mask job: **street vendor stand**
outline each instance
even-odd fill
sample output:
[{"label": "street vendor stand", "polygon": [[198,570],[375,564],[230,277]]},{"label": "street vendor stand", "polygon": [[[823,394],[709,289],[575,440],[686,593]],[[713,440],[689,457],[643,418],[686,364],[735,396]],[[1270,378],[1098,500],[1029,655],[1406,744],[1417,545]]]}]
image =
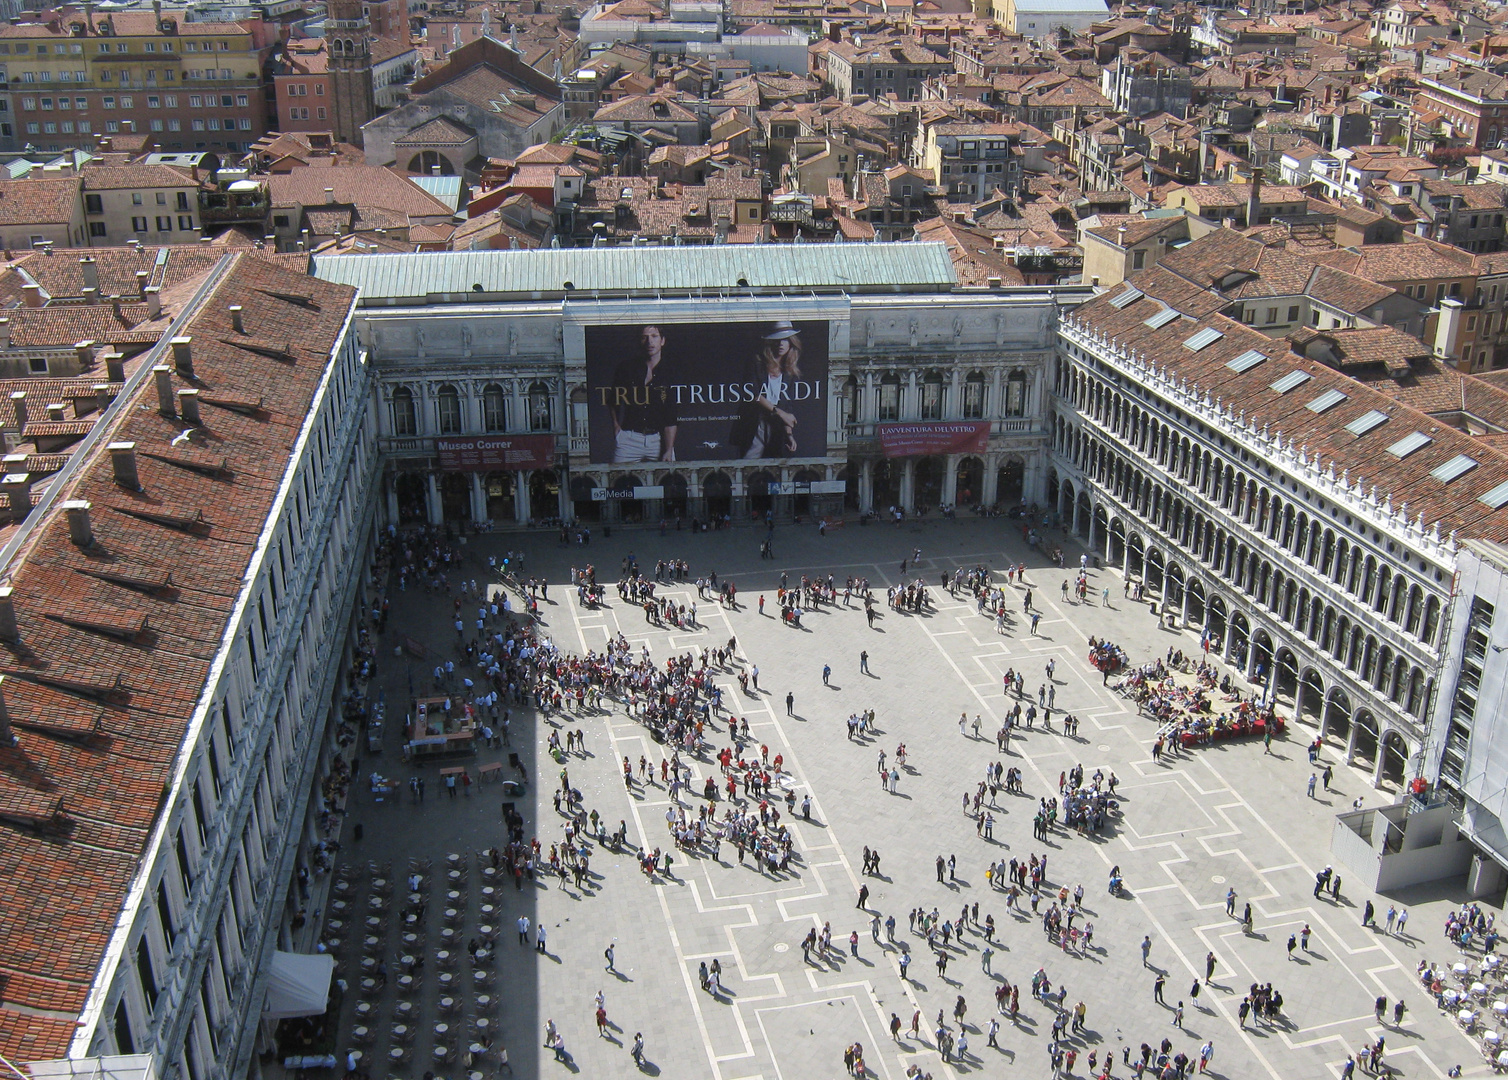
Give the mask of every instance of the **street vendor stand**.
[{"label": "street vendor stand", "polygon": [[446,697],[420,698],[415,704],[415,712],[407,721],[408,735],[407,749],[411,759],[418,762],[428,759],[475,752],[476,720],[468,704],[448,711],[446,706],[452,702]]}]

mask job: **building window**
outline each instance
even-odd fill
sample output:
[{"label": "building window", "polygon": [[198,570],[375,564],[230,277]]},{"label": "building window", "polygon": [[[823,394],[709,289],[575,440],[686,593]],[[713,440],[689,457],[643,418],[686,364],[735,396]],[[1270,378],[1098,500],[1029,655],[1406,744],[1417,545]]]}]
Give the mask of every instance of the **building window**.
[{"label": "building window", "polygon": [[157,232],[169,232],[173,231],[173,220],[171,216],[157,216],[156,219]]},{"label": "building window", "polygon": [[489,432],[501,432],[507,430],[507,394],[499,384],[488,384],[482,392],[482,422],[483,430]]},{"label": "building window", "polygon": [[178,227],[180,231],[192,231],[195,227],[191,216],[187,215],[179,215],[178,220]]},{"label": "building window", "polygon": [[452,385],[447,384],[440,387],[436,396],[436,413],[439,432],[443,434],[459,434],[462,429],[462,413],[458,390]]},{"label": "building window", "polygon": [[967,376],[964,385],[962,413],[965,418],[974,419],[980,419],[984,417],[985,401],[985,380],[983,372],[973,371]]},{"label": "building window", "polygon": [[140,233],[144,233],[148,232],[148,220],[145,216],[138,217],[132,216],[132,231]]},{"label": "building window", "polygon": [[941,372],[931,370],[924,377],[921,387],[920,414],[922,419],[934,420],[941,419],[943,411],[944,386]]},{"label": "building window", "polygon": [[91,222],[89,225],[89,232],[91,237],[107,237],[107,228],[105,222]]},{"label": "building window", "polygon": [[1300,309],[1298,305],[1288,307],[1287,323],[1295,323],[1299,321]]},{"label": "building window", "polygon": [[1145,256],[1146,252],[1143,250],[1137,250],[1133,252],[1133,270],[1143,270],[1145,263]]},{"label": "building window", "polygon": [[414,436],[417,430],[417,414],[412,390],[400,386],[392,392],[392,423],[394,434],[400,436]]},{"label": "building window", "polygon": [[894,373],[889,373],[883,377],[878,389],[877,418],[881,421],[891,421],[899,419],[900,403],[900,377]]},{"label": "building window", "polygon": [[1021,416],[1025,414],[1026,402],[1026,376],[1024,372],[1018,370],[1011,372],[1006,383],[1006,400],[1002,415],[1011,416]]},{"label": "building window", "polygon": [[531,431],[548,431],[553,430],[552,400],[548,385],[542,382],[534,382],[528,390],[529,408],[529,425]]},{"label": "building window", "polygon": [[98,194],[85,194],[85,203],[86,213],[93,214],[103,214],[102,196]]}]

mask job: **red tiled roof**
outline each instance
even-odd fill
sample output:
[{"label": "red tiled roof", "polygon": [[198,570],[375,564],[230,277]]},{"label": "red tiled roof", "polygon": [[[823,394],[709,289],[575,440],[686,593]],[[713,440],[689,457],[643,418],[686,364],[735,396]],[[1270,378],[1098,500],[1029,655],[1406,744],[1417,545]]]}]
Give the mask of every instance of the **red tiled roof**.
[{"label": "red tiled roof", "polygon": [[[89,500],[96,547],[85,552],[72,544],[61,512],[37,523],[21,558],[10,567],[22,645],[0,644],[7,703],[20,745],[0,750],[0,950],[0,1053],[14,1060],[51,1059],[65,1054],[159,811],[163,792],[246,574],[252,543],[263,526],[310,402],[354,300],[354,290],[290,273],[242,252],[188,322],[199,390],[216,395],[265,400],[268,414],[253,418],[222,409],[206,410],[205,424],[231,469],[216,478],[139,453],[140,493],[118,488],[104,443],[67,483],[66,497]],[[152,380],[143,380],[131,405],[111,415],[108,436],[165,452],[182,425],[134,402],[155,397]],[[152,597],[90,575],[103,557],[153,573],[172,567],[174,588]],[[241,304],[247,329],[258,339],[290,347],[297,360],[290,364],[235,347],[227,306]],[[166,510],[204,514],[204,527],[191,531],[172,530],[138,515]],[[100,735],[62,739],[37,728],[59,714]],[[88,626],[146,627],[130,641]],[[317,308],[279,299],[276,292],[311,295]],[[33,824],[17,825],[7,814],[33,814]]]}]

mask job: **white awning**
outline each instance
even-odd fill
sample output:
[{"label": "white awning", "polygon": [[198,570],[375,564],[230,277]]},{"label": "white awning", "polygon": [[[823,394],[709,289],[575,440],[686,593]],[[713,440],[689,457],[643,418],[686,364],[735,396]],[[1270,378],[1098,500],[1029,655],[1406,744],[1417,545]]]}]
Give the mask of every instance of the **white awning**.
[{"label": "white awning", "polygon": [[263,1019],[275,1019],[319,1015],[326,1011],[335,960],[328,954],[304,954],[276,951],[271,961],[267,993],[262,1013]]}]

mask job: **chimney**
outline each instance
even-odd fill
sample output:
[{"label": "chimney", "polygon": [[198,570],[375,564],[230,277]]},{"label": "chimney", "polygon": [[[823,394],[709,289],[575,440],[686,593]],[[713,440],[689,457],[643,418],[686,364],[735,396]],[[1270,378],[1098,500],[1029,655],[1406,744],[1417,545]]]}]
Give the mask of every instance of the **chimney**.
[{"label": "chimney", "polygon": [[99,290],[99,280],[96,260],[92,257],[86,257],[79,260],[82,273],[83,281],[85,287]]},{"label": "chimney", "polygon": [[148,312],[149,318],[156,318],[161,312],[160,293],[160,289],[154,286],[146,289],[144,295],[144,299],[148,307]]},{"label": "chimney", "polygon": [[8,586],[0,587],[0,639],[11,641],[18,641],[19,635],[13,600],[13,589]]},{"label": "chimney", "polygon": [[22,286],[24,306],[35,309],[43,306],[40,284],[28,283]]},{"label": "chimney", "polygon": [[144,301],[146,297],[147,284],[150,278],[150,271],[136,271],[134,276],[137,286],[137,296]]},{"label": "chimney", "polygon": [[97,304],[99,299],[98,294],[98,289],[86,286],[80,291],[87,305],[93,305]]},{"label": "chimney", "polygon": [[8,496],[10,512],[9,516],[12,521],[22,521],[29,514],[31,507],[31,478],[29,473],[23,472],[5,473],[0,479],[0,490]]},{"label": "chimney", "polygon": [[165,416],[171,417],[176,415],[175,401],[171,383],[170,370],[166,365],[155,365],[153,371],[159,403],[159,411]]},{"label": "chimney", "polygon": [[1243,72],[1243,90],[1250,90],[1252,87],[1252,73],[1249,69],[1244,71]]},{"label": "chimney", "polygon": [[120,487],[133,491],[140,490],[135,451],[136,442],[113,442],[106,447],[112,458],[113,473],[115,481]]},{"label": "chimney", "polygon": [[1441,299],[1438,305],[1439,311],[1434,340],[1434,352],[1435,356],[1448,362],[1456,355],[1454,350],[1463,304],[1458,298],[1446,297]]},{"label": "chimney", "polygon": [[95,341],[91,340],[76,342],[74,346],[79,365],[81,371],[87,371],[92,369],[96,364],[95,349]]},{"label": "chimney", "polygon": [[241,334],[245,333],[243,318],[243,307],[240,305],[231,305],[229,309],[232,321],[233,327],[236,333]]},{"label": "chimney", "polygon": [[70,539],[75,546],[86,549],[92,546],[93,538],[90,516],[91,503],[86,500],[70,500],[62,503],[61,508],[66,515],[69,527]]},{"label": "chimney", "polygon": [[104,354],[108,380],[112,383],[123,383],[125,379],[124,370],[124,355],[113,350]]},{"label": "chimney", "polygon": [[1246,226],[1249,228],[1257,224],[1260,211],[1260,195],[1262,180],[1262,172],[1261,168],[1256,168],[1251,172],[1250,183],[1250,190],[1248,195],[1246,211]]},{"label": "chimney", "polygon": [[9,318],[0,318],[0,348],[11,349],[11,327]]},{"label": "chimney", "polygon": [[183,378],[188,379],[194,378],[194,373],[191,349],[192,338],[188,335],[170,339],[174,360],[174,366],[178,375]]},{"label": "chimney", "polygon": [[[0,675],[0,746],[16,746],[18,741],[11,728],[7,710],[5,706],[3,695],[5,676]],[[8,594],[5,598],[6,610],[11,613],[11,626],[14,627],[14,620],[13,611],[10,606],[10,599]],[[11,590],[5,589],[6,594]]]},{"label": "chimney", "polygon": [[185,422],[196,426],[200,425],[201,421],[198,390],[185,388],[177,391],[180,412]]},{"label": "chimney", "polygon": [[111,401],[110,386],[106,383],[100,383],[93,386],[95,397],[95,402],[97,411],[102,414],[108,410]]},{"label": "chimney", "polygon": [[51,423],[60,423],[65,421],[66,406],[61,403],[51,403],[46,406],[47,421]]},{"label": "chimney", "polygon": [[28,422],[28,412],[26,402],[26,392],[17,390],[10,395],[13,407],[16,426],[17,430],[23,432]]},{"label": "chimney", "polygon": [[332,204],[335,202],[334,195],[334,187],[326,187],[324,190],[326,204]]}]

